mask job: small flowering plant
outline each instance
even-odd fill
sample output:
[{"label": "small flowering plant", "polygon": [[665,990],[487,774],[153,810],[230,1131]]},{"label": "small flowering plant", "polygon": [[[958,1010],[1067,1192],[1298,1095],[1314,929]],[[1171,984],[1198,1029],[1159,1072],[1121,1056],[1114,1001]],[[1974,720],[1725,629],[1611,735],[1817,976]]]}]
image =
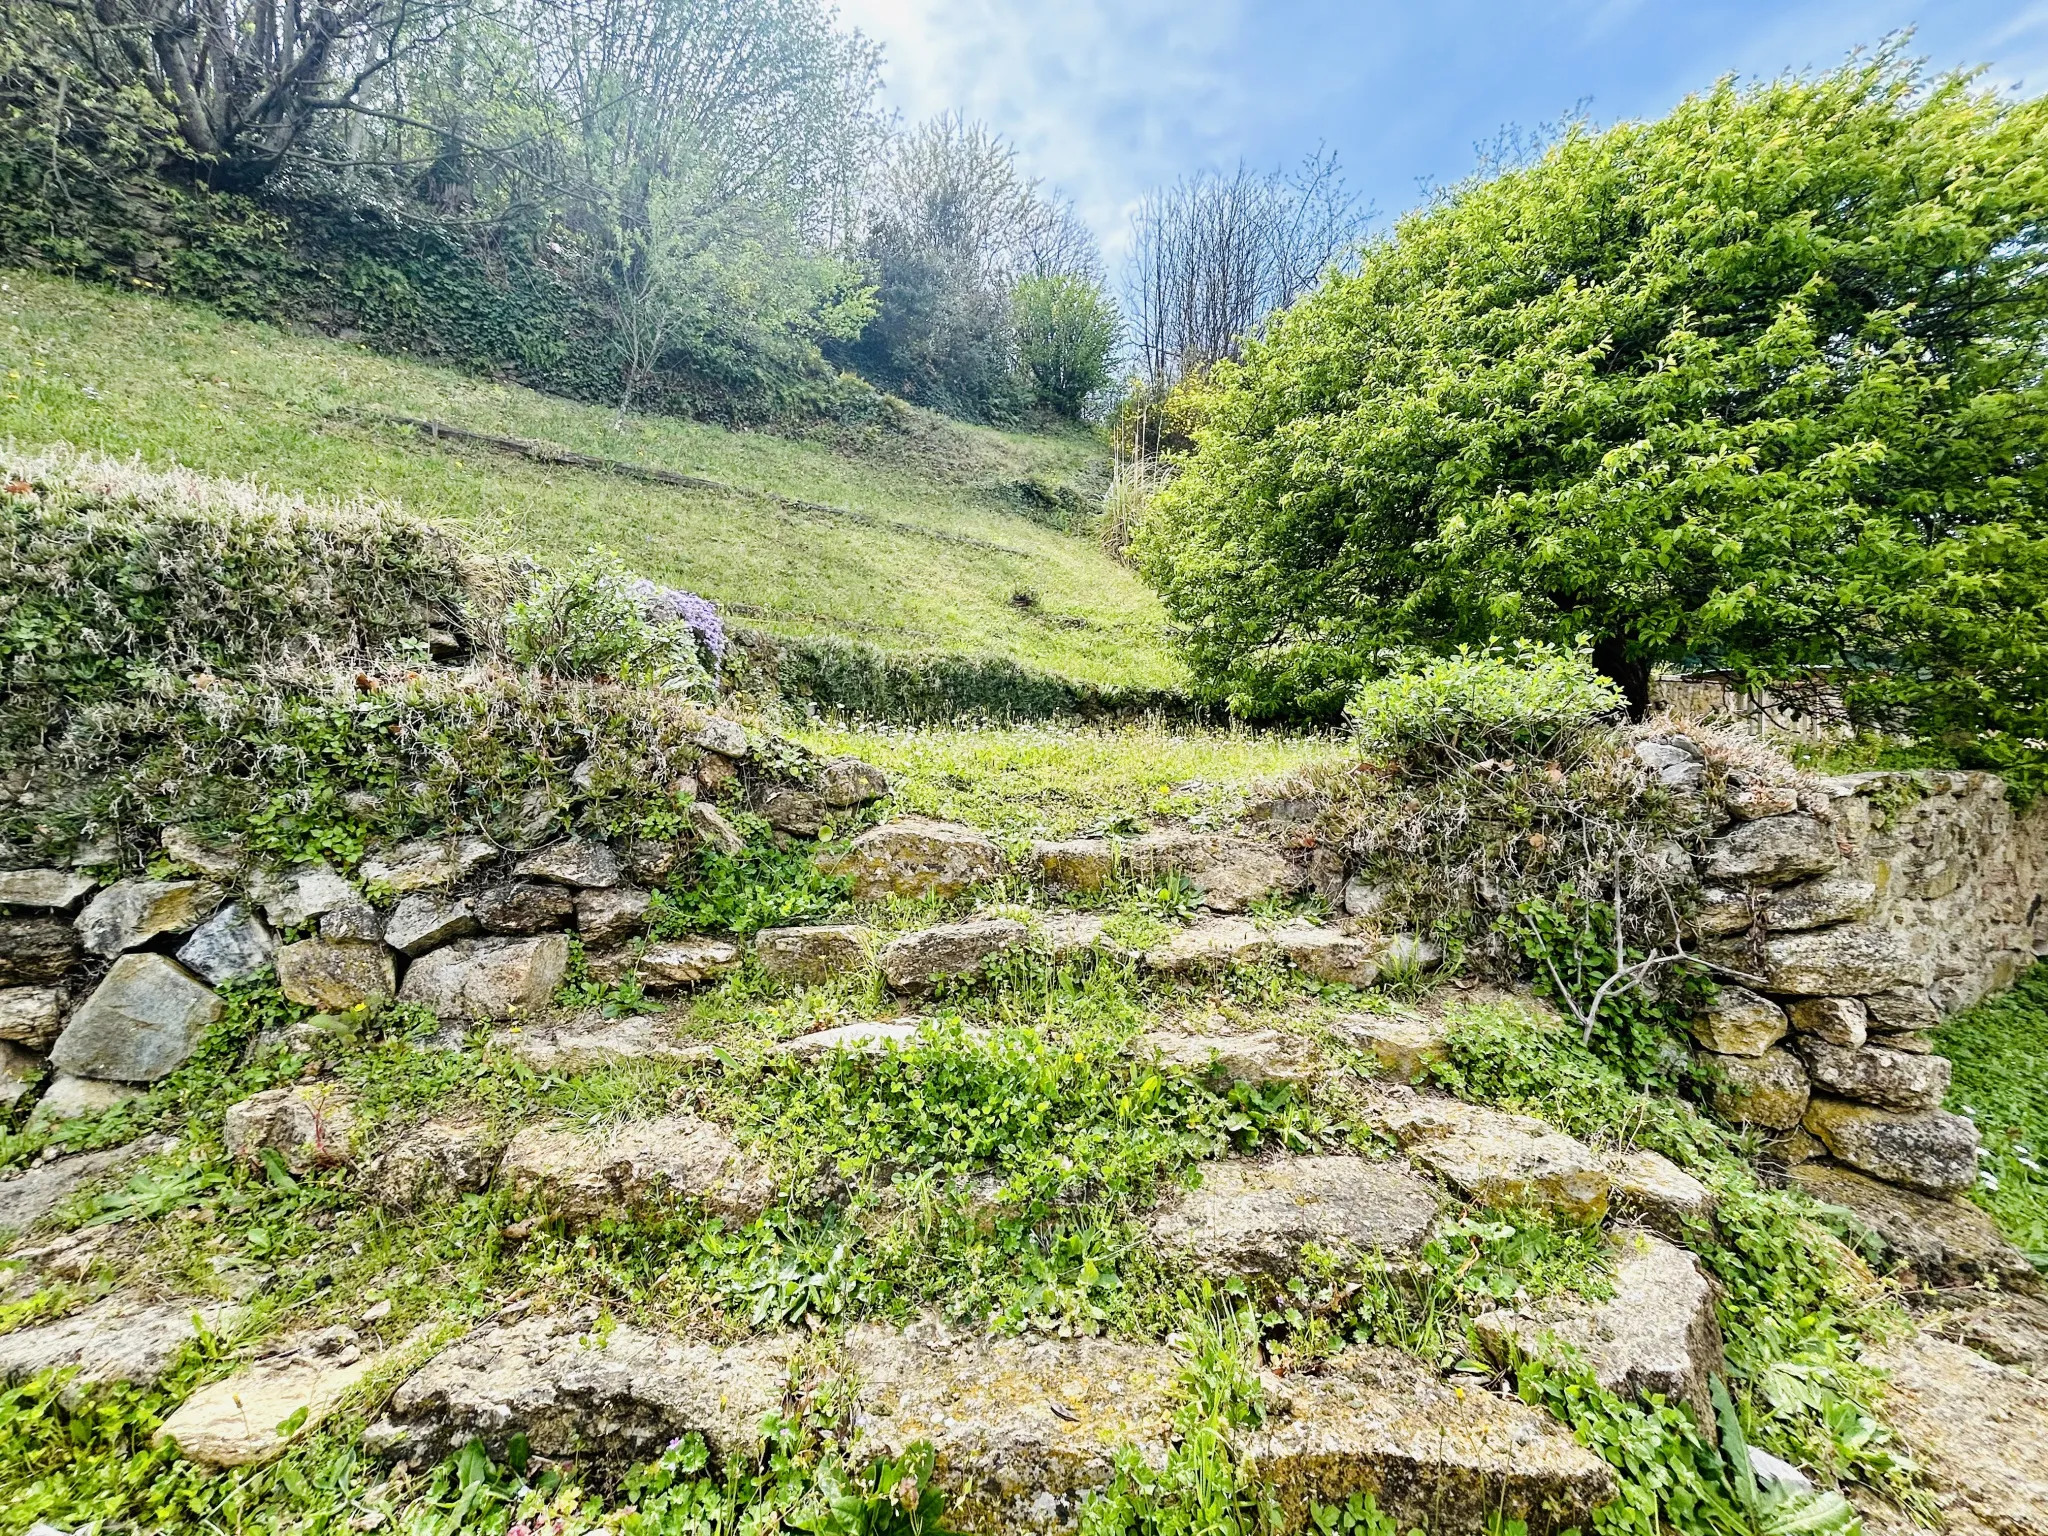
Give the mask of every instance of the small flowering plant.
[{"label": "small flowering plant", "polygon": [[594,554],[567,571],[537,571],[525,592],[508,610],[505,629],[507,649],[515,661],[554,677],[609,677],[656,684],[672,691],[708,698],[716,692],[716,675],[729,643],[714,605],[697,595],[631,575],[611,559]]}]

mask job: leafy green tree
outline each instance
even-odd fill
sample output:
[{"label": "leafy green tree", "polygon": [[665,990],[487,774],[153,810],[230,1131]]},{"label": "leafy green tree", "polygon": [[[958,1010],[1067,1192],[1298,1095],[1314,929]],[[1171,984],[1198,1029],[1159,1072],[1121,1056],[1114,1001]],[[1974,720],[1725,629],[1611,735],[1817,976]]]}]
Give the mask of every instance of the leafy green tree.
[{"label": "leafy green tree", "polygon": [[1595,663],[1641,712],[1657,664],[1707,664],[1816,708],[1979,743],[2039,735],[2048,678],[2048,243],[2048,102],[1999,96],[1958,75],[1931,80],[1891,48],[1825,74],[1715,87],[1658,122],[1567,133],[1535,162],[1453,190],[1395,228],[1186,393],[1198,445],[1149,511],[1137,545],[1204,687],[1245,715],[1334,713],[1353,686],[1404,650],[1522,638],[1591,643]]},{"label": "leafy green tree", "polygon": [[1039,405],[1070,417],[1079,417],[1086,400],[1109,384],[1109,361],[1119,333],[1117,312],[1099,285],[1077,276],[1056,274],[1023,278],[1011,290],[1012,316],[1017,339],[1018,359]]}]

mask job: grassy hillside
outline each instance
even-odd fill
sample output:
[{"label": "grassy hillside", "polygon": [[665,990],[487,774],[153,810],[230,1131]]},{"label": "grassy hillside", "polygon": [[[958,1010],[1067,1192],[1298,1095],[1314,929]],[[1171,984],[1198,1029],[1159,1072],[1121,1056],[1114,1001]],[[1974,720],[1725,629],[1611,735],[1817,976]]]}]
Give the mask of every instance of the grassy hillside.
[{"label": "grassy hillside", "polygon": [[[1071,487],[1085,497],[1100,488],[1101,449],[1087,434],[1004,434],[913,412],[904,425],[826,441],[737,432],[672,418],[631,416],[615,430],[612,412],[369,352],[350,344],[222,319],[201,309],[15,272],[0,285],[0,342],[7,375],[0,396],[0,438],[27,448],[55,442],[254,479],[279,490],[338,496],[371,495],[465,523],[497,543],[555,559],[602,545],[648,576],[695,589],[777,632],[839,632],[895,650],[992,650],[1080,680],[1156,687],[1178,681],[1154,596],[1091,542],[1030,521],[1022,482]],[[873,518],[1006,546],[995,550],[779,506],[758,497],[658,485],[426,439],[385,419],[394,412],[723,481],[736,487],[852,508]]]}]

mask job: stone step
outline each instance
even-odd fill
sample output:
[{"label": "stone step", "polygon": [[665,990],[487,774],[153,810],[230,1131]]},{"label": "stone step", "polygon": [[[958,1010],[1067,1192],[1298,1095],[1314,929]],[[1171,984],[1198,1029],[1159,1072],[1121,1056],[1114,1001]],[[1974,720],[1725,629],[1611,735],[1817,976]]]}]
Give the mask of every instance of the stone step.
[{"label": "stone step", "polygon": [[1407,1256],[1419,1250],[1436,1222],[1440,1203],[1436,1188],[1398,1163],[1377,1163],[1359,1156],[1298,1156],[1255,1161],[1227,1159],[1201,1165],[1201,1185],[1171,1200],[1149,1220],[1150,1233],[1163,1249],[1182,1258],[1195,1272],[1215,1278],[1284,1280],[1300,1272],[1311,1246],[1327,1257],[1368,1254]]},{"label": "stone step", "polygon": [[1616,1180],[1603,1158],[1590,1147],[1534,1118],[1469,1104],[1441,1095],[1395,1090],[1375,1114],[1379,1127],[1393,1136],[1416,1164],[1434,1173],[1471,1198],[1495,1207],[1541,1207],[1589,1225],[1604,1219]]},{"label": "stone step", "polygon": [[[830,1357],[830,1370],[852,1389],[857,1453],[896,1454],[918,1441],[932,1442],[953,1527],[975,1533],[1070,1530],[1087,1496],[1110,1483],[1116,1451],[1127,1444],[1156,1465],[1170,1447],[1183,1359],[1166,1345],[1099,1340],[986,1339],[925,1322],[904,1330],[874,1324],[853,1328]],[[795,1344],[782,1335],[721,1347],[621,1324],[596,1333],[589,1314],[492,1324],[439,1355],[398,1387],[364,1441],[372,1451],[419,1461],[445,1455],[476,1435],[495,1451],[522,1433],[536,1453],[620,1465],[653,1456],[674,1437],[699,1432],[719,1460],[753,1453],[762,1416],[780,1408]],[[1404,1528],[1423,1523],[1435,1534],[1483,1530],[1494,1511],[1525,1520],[1537,1535],[1582,1522],[1616,1490],[1611,1470],[1548,1416],[1471,1384],[1456,1390],[1404,1355],[1352,1348],[1315,1374],[1292,1377],[1271,1391],[1267,1423],[1244,1437],[1243,1451],[1298,1519],[1308,1505],[1371,1490]]]}]

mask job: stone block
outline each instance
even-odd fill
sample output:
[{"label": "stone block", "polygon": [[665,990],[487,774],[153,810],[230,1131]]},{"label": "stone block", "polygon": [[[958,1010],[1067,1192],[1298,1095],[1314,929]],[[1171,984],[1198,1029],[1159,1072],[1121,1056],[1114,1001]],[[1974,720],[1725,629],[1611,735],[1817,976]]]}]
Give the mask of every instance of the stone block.
[{"label": "stone block", "polygon": [[478,927],[470,901],[466,898],[454,898],[418,891],[401,898],[385,924],[384,941],[409,957],[415,957],[458,939],[476,934]]},{"label": "stone block", "polygon": [[1613,1182],[1613,1205],[1617,1214],[1642,1223],[1681,1245],[1691,1239],[1691,1229],[1711,1222],[1715,1207],[1714,1197],[1704,1184],[1660,1154],[1642,1149],[1611,1155],[1606,1164]]},{"label": "stone block", "polygon": [[353,1104],[346,1090],[332,1083],[316,1083],[267,1090],[228,1107],[223,1120],[223,1142],[228,1155],[255,1163],[266,1150],[277,1153],[295,1173],[318,1167],[342,1166],[351,1162],[351,1145],[356,1126]]},{"label": "stone block", "polygon": [[61,917],[0,917],[0,986],[59,982],[82,955],[82,945],[73,923]]},{"label": "stone block", "polygon": [[117,959],[91,997],[74,1013],[51,1051],[51,1061],[59,1070],[76,1076],[130,1083],[149,1083],[166,1075],[190,1057],[205,1029],[219,1018],[223,1005],[213,992],[172,960],[156,954],[129,954]]},{"label": "stone block", "polygon": [[384,923],[382,915],[366,901],[354,900],[331,909],[319,918],[318,931],[320,938],[335,943],[382,944]]},{"label": "stone block", "polygon": [[1278,1030],[1266,1029],[1248,1032],[1185,1032],[1174,1030],[1152,1030],[1133,1041],[1133,1052],[1171,1070],[1203,1074],[1215,1072],[1233,1082],[1306,1084],[1320,1075],[1316,1052],[1306,1039]]},{"label": "stone block", "polygon": [[197,927],[175,955],[178,961],[213,986],[252,977],[274,963],[275,938],[263,920],[241,902],[227,903]]},{"label": "stone block", "polygon": [[1840,1099],[1814,1097],[1803,1122],[1836,1160],[1871,1176],[1936,1196],[1959,1194],[1976,1184],[1979,1138],[1976,1127],[1966,1118],[1940,1111],[1908,1115]]},{"label": "stone block", "polygon": [[381,943],[331,943],[324,939],[308,939],[282,946],[275,955],[279,988],[289,1000],[335,1014],[389,1000],[395,995],[397,983],[396,966],[391,951]]},{"label": "stone block", "polygon": [[1850,1048],[1861,1046],[1867,1038],[1868,1011],[1864,1003],[1856,998],[1810,998],[1794,1002],[1788,1009],[1792,1029],[1799,1035],[1811,1037],[1839,1047]]},{"label": "stone block", "polygon": [[1273,933],[1244,918],[1217,917],[1200,920],[1172,935],[1146,952],[1143,962],[1149,969],[1167,974],[1217,973],[1239,964],[1249,964],[1277,958],[1280,949]]},{"label": "stone block", "polygon": [[604,843],[582,838],[570,838],[524,857],[515,864],[513,872],[516,879],[533,880],[581,889],[600,889],[615,886],[622,877],[620,862],[614,851]]},{"label": "stone block", "polygon": [[901,936],[882,948],[878,965],[891,988],[915,995],[929,992],[944,979],[978,976],[990,961],[1029,942],[1029,930],[1022,922],[1005,918],[989,918],[942,925]]},{"label": "stone block", "polygon": [[188,880],[164,881],[135,879],[122,881],[101,891],[78,917],[76,927],[84,946],[97,956],[112,957],[139,947],[161,934],[189,933],[220,905],[224,892],[212,883]]},{"label": "stone block", "polygon": [[1771,936],[1764,945],[1764,975],[1768,992],[1790,996],[1862,996],[1924,983],[1926,967],[1889,931],[1855,923],[1827,929]]},{"label": "stone block", "polygon": [[1941,1287],[1987,1285],[2026,1290],[2037,1288],[2040,1279],[2025,1255],[2005,1240],[1987,1215],[1978,1207],[1961,1198],[1936,1198],[1829,1163],[1806,1163],[1790,1169],[1790,1181],[1818,1201],[1848,1210],[1881,1240],[1887,1262],[1908,1269],[1919,1285]]},{"label": "stone block", "polygon": [[147,1089],[129,1084],[76,1076],[59,1072],[48,1084],[32,1111],[30,1125],[38,1129],[66,1121],[100,1114],[120,1104],[145,1096]]},{"label": "stone block", "polygon": [[168,826],[162,830],[159,841],[164,854],[173,864],[218,881],[238,881],[247,871],[248,861],[245,849],[239,841],[216,843],[201,836],[196,829],[184,826]]},{"label": "stone block", "polygon": [[578,892],[575,903],[575,918],[577,930],[587,944],[602,947],[615,945],[639,933],[645,926],[652,899],[647,891],[633,886],[615,886],[608,889],[588,889]]},{"label": "stone block", "polygon": [[671,991],[716,980],[738,968],[743,960],[742,952],[735,944],[719,939],[694,937],[657,943],[649,946],[632,964],[645,989],[654,992]]},{"label": "stone block", "polygon": [[50,987],[11,987],[0,989],[0,1039],[40,1051],[48,1048],[60,1031],[62,992]]},{"label": "stone block", "polygon": [[820,764],[817,776],[817,789],[826,804],[839,810],[867,804],[885,797],[889,790],[888,780],[883,771],[856,758],[839,756]]},{"label": "stone block", "polygon": [[873,932],[862,925],[841,924],[761,930],[754,940],[754,953],[765,972],[787,983],[811,985],[866,968]]},{"label": "stone block", "polygon": [[1773,1002],[1740,986],[1722,985],[1707,1010],[1690,1024],[1693,1037],[1702,1048],[1721,1056],[1760,1057],[1786,1035],[1790,1027],[1786,1012]]},{"label": "stone block", "polygon": [[567,927],[575,915],[575,898],[569,890],[557,884],[524,881],[484,888],[471,899],[472,910],[479,926],[489,933],[523,935],[553,931]]},{"label": "stone block", "polygon": [[45,912],[69,912],[98,886],[97,880],[74,870],[32,869],[0,870],[0,907],[10,907]]},{"label": "stone block", "polygon": [[1878,889],[1874,881],[1839,872],[1773,891],[1765,907],[1765,926],[1772,932],[1804,931],[1867,918],[1877,909]]},{"label": "stone block", "polygon": [[12,1383],[53,1370],[73,1370],[66,1389],[114,1385],[147,1385],[159,1380],[203,1330],[216,1335],[230,1330],[243,1316],[242,1308],[193,1296],[146,1303],[112,1294],[56,1322],[21,1329],[0,1337],[0,1379]]},{"label": "stone block", "polygon": [[414,960],[398,993],[402,1001],[421,1003],[448,1019],[503,1019],[534,1012],[547,1006],[567,970],[568,942],[564,935],[552,934],[519,939],[463,939]]},{"label": "stone block", "polygon": [[1289,923],[1274,931],[1274,939],[1282,955],[1297,969],[1322,981],[1368,988],[1378,979],[1387,945],[1368,942],[1335,929],[1306,923]]},{"label": "stone block", "polygon": [[1799,1041],[1799,1049],[1816,1090],[1857,1102],[1906,1113],[1938,1109],[1946,1095],[1951,1075],[1951,1063],[1942,1056],[1894,1051],[1875,1046],[1847,1048],[1810,1038]]},{"label": "stone block", "polygon": [[959,896],[975,886],[996,879],[1004,872],[1004,858],[994,842],[971,827],[919,818],[902,818],[873,827],[857,836],[843,856],[820,859],[821,867],[851,880],[853,896],[860,900],[877,900],[889,897]]},{"label": "stone block", "polygon": [[393,1210],[416,1210],[434,1202],[486,1189],[503,1150],[482,1121],[431,1120],[404,1129],[364,1167],[366,1191],[377,1204]]},{"label": "stone block", "polygon": [[335,908],[358,899],[358,893],[350,883],[324,862],[295,868],[282,874],[260,873],[249,879],[250,896],[262,907],[266,919],[274,929],[287,930],[301,927]]},{"label": "stone block", "polygon": [[782,786],[769,789],[760,798],[760,815],[777,831],[800,837],[816,837],[832,817],[833,810],[820,795],[804,789]]},{"label": "stone block", "polygon": [[713,1214],[744,1222],[759,1216],[776,1195],[772,1180],[717,1125],[686,1114],[645,1121],[627,1121],[591,1130],[565,1124],[531,1125],[516,1134],[499,1163],[496,1179],[518,1199],[529,1200],[574,1223],[657,1213],[678,1201],[691,1202]]},{"label": "stone block", "polygon": [[1432,1065],[1444,1059],[1448,1037],[1448,1026],[1440,1016],[1430,1016],[1405,1009],[1384,1013],[1345,1014],[1332,1021],[1335,1029],[1373,1056],[1382,1071],[1402,1082],[1415,1082]]},{"label": "stone block", "polygon": [[1699,861],[1701,876],[1707,883],[1730,886],[1776,886],[1830,872],[1838,866],[1842,857],[1833,831],[1808,815],[1787,815],[1746,822],[1710,843]]},{"label": "stone block", "polygon": [[397,895],[449,887],[465,879],[499,855],[495,846],[479,837],[441,839],[415,839],[367,858],[359,870],[366,885],[378,886]]},{"label": "stone block", "polygon": [[327,1420],[378,1362],[352,1345],[332,1354],[311,1345],[295,1347],[288,1341],[281,1349],[193,1392],[153,1433],[153,1445],[173,1445],[185,1459],[217,1468],[267,1465]]},{"label": "stone block", "polygon": [[1551,1210],[1568,1219],[1593,1225],[1606,1215],[1613,1182],[1600,1157],[1578,1140],[1558,1132],[1540,1120],[1433,1096],[1418,1098],[1385,1114],[1383,1123],[1416,1164],[1440,1176],[1474,1200],[1496,1207],[1534,1207]]},{"label": "stone block", "polygon": [[1300,1272],[1307,1248],[1332,1256],[1374,1253],[1405,1257],[1419,1251],[1436,1221],[1440,1199],[1432,1186],[1403,1167],[1352,1156],[1302,1156],[1261,1162],[1227,1159],[1201,1164],[1202,1185],[1172,1200],[1148,1222],[1153,1238],[1167,1251],[1183,1256],[1196,1272],[1221,1280],[1236,1278],[1283,1281]]},{"label": "stone block", "polygon": [[1789,1051],[1775,1047],[1758,1056],[1708,1055],[1702,1059],[1715,1075],[1709,1096],[1713,1110],[1731,1122],[1784,1131],[1800,1125],[1809,1103],[1811,1088],[1801,1061]]},{"label": "stone block", "polygon": [[701,800],[690,803],[688,813],[693,832],[701,844],[712,851],[728,856],[735,856],[745,850],[746,841],[724,816],[713,806]]}]

